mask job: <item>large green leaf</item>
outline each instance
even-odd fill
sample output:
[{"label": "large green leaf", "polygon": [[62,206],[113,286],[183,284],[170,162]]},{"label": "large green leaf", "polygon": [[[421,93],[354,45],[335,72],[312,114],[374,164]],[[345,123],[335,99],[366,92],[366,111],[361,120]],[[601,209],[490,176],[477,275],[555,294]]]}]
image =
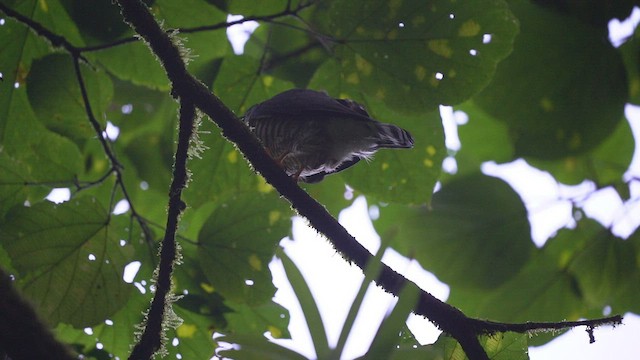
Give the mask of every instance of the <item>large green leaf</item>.
[{"label": "large green leaf", "polygon": [[131,81],[132,83],[154,89],[167,91],[169,88],[169,82],[163,69],[158,61],[147,46],[141,41],[132,42],[98,51],[94,55],[99,63],[104,66],[109,73],[123,80]]},{"label": "large green leaf", "polygon": [[265,0],[261,1],[259,6],[252,0],[231,0],[227,2],[228,4],[228,11],[233,14],[239,14],[255,16],[262,15],[270,15],[287,9],[287,6],[295,7],[301,1],[295,0],[296,1],[284,0]]},{"label": "large green leaf", "polygon": [[619,48],[626,66],[629,87],[629,101],[635,104],[640,104],[640,27],[636,27],[634,34]]},{"label": "large green leaf", "polygon": [[0,219],[4,216],[5,212],[15,205],[23,203],[27,200],[28,192],[28,188],[24,185],[27,181],[29,172],[26,165],[7,155],[6,152],[0,152]]},{"label": "large green leaf", "polygon": [[36,118],[28,102],[25,89],[21,88],[13,93],[2,136],[0,142],[3,147],[1,151],[5,151],[17,160],[29,165],[27,166],[31,181],[36,181],[52,183],[63,181],[71,181],[76,175],[81,173],[82,165],[81,155],[77,146],[68,139],[47,130]]},{"label": "large green leaf", "polygon": [[[631,274],[624,274],[624,281],[618,282],[619,286],[615,290],[615,295],[610,304],[614,313],[621,313],[629,311],[638,314],[640,313],[640,303],[636,299],[640,298],[640,287],[637,285],[640,284],[640,230],[636,229],[633,235],[628,238],[626,243],[622,245],[624,251],[629,251],[635,254],[635,268],[631,270]],[[628,260],[628,255],[624,254],[623,257]],[[626,268],[629,264],[624,264],[623,267]],[[621,247],[617,243],[615,247]],[[611,269],[613,264],[609,263]]]},{"label": "large green leaf", "polygon": [[285,202],[272,193],[266,194],[248,193],[230,196],[220,201],[201,231],[198,238],[198,261],[214,289],[227,299],[239,303],[246,303],[250,305],[258,305],[272,298],[275,291],[268,265],[274,253],[275,245],[290,231],[290,211]]},{"label": "large green leaf", "polygon": [[614,131],[596,147],[586,153],[555,160],[542,160],[533,158],[529,159],[532,165],[550,172],[560,183],[577,184],[587,179],[591,179],[600,185],[619,184],[622,180],[631,163],[635,148],[635,141],[628,121],[624,119],[618,122]]},{"label": "large green leaf", "polygon": [[416,0],[381,2],[374,2],[363,0],[347,0],[321,3],[313,18],[315,30],[321,32],[320,41],[330,47],[335,57],[319,68],[312,82],[314,88],[335,88],[338,83],[342,87],[341,92],[353,96],[359,92],[367,94],[397,110],[408,112],[435,110],[439,104],[455,104],[466,100],[487,85],[495,70],[496,64],[511,51],[513,39],[518,31],[518,24],[505,2],[499,0],[437,1],[427,2]]},{"label": "large green leaf", "polygon": [[261,335],[268,331],[273,338],[291,338],[287,328],[289,323],[289,315],[287,309],[274,302],[270,302],[257,306],[250,306],[246,304],[235,304],[228,301],[226,304],[233,310],[224,315],[228,322],[228,331],[235,334],[248,334]]},{"label": "large green leaf", "polygon": [[211,326],[211,321],[209,316],[205,316],[189,311],[187,311],[179,307],[174,307],[177,315],[182,319],[182,324],[177,328],[169,332],[169,338],[173,340],[167,345],[167,349],[171,357],[187,359],[208,359],[212,358],[216,344],[214,339],[212,338],[214,329]]},{"label": "large green leaf", "polygon": [[468,117],[468,123],[458,125],[458,134],[461,144],[461,148],[455,155],[458,167],[457,176],[479,171],[482,163],[488,161],[494,161],[500,163],[512,160],[514,151],[509,136],[507,126],[484,112],[472,100],[454,108],[464,112]]},{"label": "large green leaf", "polygon": [[[8,17],[0,33],[0,69],[4,79],[0,83],[0,137],[1,149],[23,165],[13,169],[14,173],[27,180],[52,182],[71,179],[81,171],[81,156],[76,146],[68,140],[48,131],[38,122],[28,101],[25,86],[27,75],[33,59],[43,55],[50,50],[46,42],[38,38],[23,25],[17,23]],[[60,9],[55,1],[50,3],[49,13],[44,14],[42,7],[37,5],[37,1],[23,1],[16,5],[16,10],[40,20],[46,24],[65,33],[64,16],[58,19],[49,15],[58,13]],[[68,29],[69,37],[73,39],[73,29]]]},{"label": "large green leaf", "polygon": [[584,316],[586,308],[582,302],[581,295],[575,283],[575,278],[558,268],[555,262],[542,254],[537,254],[523,269],[504,285],[492,291],[466,291],[452,286],[448,302],[462,310],[468,316],[477,317],[506,322],[577,320],[580,317]]},{"label": "large green leaf", "polygon": [[[600,309],[617,301],[621,294],[621,289],[636,287],[639,270],[637,259],[639,251],[635,244],[631,241],[625,241],[612,235],[609,231],[593,220],[587,219],[580,221],[575,230],[562,230],[545,245],[551,251],[558,253],[559,266],[567,269],[576,279],[584,300],[588,306]],[[634,309],[620,308],[615,311],[626,312]],[[636,292],[640,296],[640,288]]]},{"label": "large green leaf", "polygon": [[260,74],[261,66],[260,61],[247,56],[230,56],[225,58],[213,86],[214,91],[229,108],[235,112],[239,116],[243,114],[249,107],[265,100],[293,87],[290,82],[284,81],[269,75]]},{"label": "large green leaf", "polygon": [[492,83],[476,99],[476,103],[488,112],[509,125],[515,146],[516,156],[528,156],[547,159],[556,159],[593,149],[612,133],[623,116],[624,105],[628,97],[628,91],[624,65],[620,54],[604,39],[607,33],[598,28],[594,28],[568,16],[563,16],[522,0],[512,1],[510,6],[521,22],[521,32],[515,43],[513,54],[501,64]]},{"label": "large green leaf", "polygon": [[55,329],[56,337],[60,340],[75,346],[79,346],[85,353],[94,350],[98,341],[108,353],[121,358],[122,359],[127,358],[131,350],[131,344],[135,336],[136,327],[142,322],[144,309],[149,306],[150,300],[150,294],[143,295],[135,291],[129,298],[127,303],[118,311],[114,314],[105,318],[105,321],[92,327],[90,332],[82,328],[75,328],[66,324],[59,324]]},{"label": "large green leaf", "polygon": [[[459,344],[455,339],[448,335],[442,334],[434,344],[418,347],[399,347],[393,354],[392,359],[399,359],[416,358],[434,360],[467,360],[468,358]],[[489,359],[496,360],[528,360],[527,335],[523,334],[505,333],[507,334],[498,334],[491,336],[481,336],[480,341]]]},{"label": "large green leaf", "polygon": [[380,207],[381,219],[374,223],[378,232],[383,238],[392,238],[392,246],[401,253],[409,255],[420,261],[421,265],[433,273],[453,288],[471,289],[484,289],[497,287],[509,280],[526,264],[534,250],[534,246],[530,239],[530,229],[525,208],[517,194],[505,183],[498,179],[477,174],[449,182],[434,194],[430,208],[423,207],[415,208],[396,206]]},{"label": "large green leaf", "polygon": [[[85,140],[95,135],[95,131],[89,121],[72,60],[69,56],[54,54],[45,57],[34,62],[27,78],[27,92],[30,103],[39,119],[48,129],[77,141]],[[98,121],[102,122],[104,113],[111,100],[113,93],[111,81],[104,73],[92,71],[85,66],[81,66],[83,80],[86,87],[93,114]]]},{"label": "large green leaf", "polygon": [[66,322],[78,327],[94,325],[113,314],[127,302],[131,288],[122,279],[124,266],[131,260],[132,249],[129,245],[119,246],[119,240],[125,233],[116,218],[110,219],[97,200],[90,198],[83,197],[58,205],[44,201],[29,207],[16,207],[8,213],[2,226],[2,243],[12,259],[13,266],[19,271],[18,282],[40,313],[51,323]]},{"label": "large green leaf", "polygon": [[77,25],[84,40],[90,44],[95,45],[117,40],[122,37],[128,35],[132,37],[133,33],[129,25],[122,20],[119,7],[116,3],[98,0],[86,0],[80,1],[66,0],[62,0],[73,22]]},{"label": "large green leaf", "polygon": [[[11,109],[11,105],[17,93],[24,91],[19,88],[24,86],[29,67],[33,59],[48,51],[46,44],[42,41],[38,41],[25,25],[19,24],[11,18],[6,18],[6,23],[2,25],[2,30],[0,33],[0,49],[4,49],[0,53],[0,71],[2,74],[2,81],[0,81],[0,119],[0,137],[3,141],[6,136],[7,127],[12,116]],[[27,2],[23,2],[21,5],[28,6]]]}]

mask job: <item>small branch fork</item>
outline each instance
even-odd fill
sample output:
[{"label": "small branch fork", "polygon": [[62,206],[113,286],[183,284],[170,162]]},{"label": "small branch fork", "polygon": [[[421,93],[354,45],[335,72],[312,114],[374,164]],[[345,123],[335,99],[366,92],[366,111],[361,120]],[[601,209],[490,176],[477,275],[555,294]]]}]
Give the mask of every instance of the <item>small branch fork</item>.
[{"label": "small branch fork", "polygon": [[[281,170],[256,139],[228,108],[203,85],[187,71],[179,50],[173,43],[169,34],[160,27],[146,5],[137,0],[118,0],[124,18],[148,44],[161,61],[172,84],[172,95],[181,101],[180,137],[174,169],[174,176],[170,191],[169,212],[158,274],[156,296],[148,313],[147,328],[153,326],[149,336],[156,334],[166,314],[166,308],[162,308],[171,289],[171,272],[176,260],[175,230],[180,213],[184,210],[184,204],[179,198],[186,181],[186,172],[182,173],[187,160],[186,151],[189,143],[187,135],[193,130],[193,110],[198,108],[210,117],[222,130],[223,135],[236,144],[255,169],[289,201],[299,214],[307,218],[312,226],[324,234],[348,261],[356,263],[362,269],[374,257],[361,245],[328,213],[324,207],[312,198]],[[470,359],[477,360],[489,360],[478,340],[478,335],[509,331],[521,333],[536,331],[564,329],[579,326],[586,326],[592,342],[594,328],[604,324],[616,325],[621,323],[623,317],[617,316],[600,319],[570,322],[508,324],[469,318],[458,309],[438,300],[426,291],[422,291],[414,312],[427,318],[459,342]],[[74,64],[77,68],[83,51],[93,51],[99,48],[76,48],[65,40],[0,3],[0,10],[22,22],[57,46],[64,48],[74,57]],[[384,264],[376,282],[387,291],[397,295],[404,286],[417,286]],[[155,351],[161,345],[152,341],[146,344],[143,334],[130,359],[146,359],[150,351]],[[121,176],[119,164],[106,145],[105,152],[112,162],[113,170]],[[82,92],[88,113],[90,113],[86,91]],[[211,25],[210,29],[228,26],[233,23]],[[301,10],[288,8],[281,15]],[[243,21],[268,19],[267,18],[244,18]],[[82,84],[82,76],[77,69],[78,80]],[[93,115],[88,115],[95,128]]]}]

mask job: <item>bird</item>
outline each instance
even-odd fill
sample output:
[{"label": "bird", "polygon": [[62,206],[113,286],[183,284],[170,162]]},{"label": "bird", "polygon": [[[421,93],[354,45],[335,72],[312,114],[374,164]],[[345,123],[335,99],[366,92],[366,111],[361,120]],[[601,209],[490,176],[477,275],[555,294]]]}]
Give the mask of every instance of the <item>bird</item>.
[{"label": "bird", "polygon": [[409,132],[395,125],[380,122],[372,118],[364,107],[353,100],[334,98],[322,91],[307,89],[292,89],[283,92],[265,101],[250,107],[241,118],[251,131],[259,140],[267,152],[293,180],[309,183],[321,182],[325,176],[345,170],[356,164],[362,159],[371,160],[374,153],[381,148],[413,148],[414,140]]}]

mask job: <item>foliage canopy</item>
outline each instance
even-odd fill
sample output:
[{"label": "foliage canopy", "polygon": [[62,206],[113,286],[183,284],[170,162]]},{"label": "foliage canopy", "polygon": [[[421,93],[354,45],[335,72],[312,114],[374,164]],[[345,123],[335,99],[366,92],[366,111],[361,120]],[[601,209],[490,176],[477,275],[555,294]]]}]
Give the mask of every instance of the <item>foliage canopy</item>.
[{"label": "foliage canopy", "polygon": [[[351,202],[343,196],[346,184],[382,209],[376,228],[394,249],[415,259],[452,287],[449,303],[471,316],[507,322],[572,320],[599,317],[606,306],[614,313],[640,312],[640,236],[637,231],[624,240],[597,222],[582,215],[580,199],[571,199],[576,215],[576,228],[561,230],[538,249],[532,242],[527,210],[516,192],[503,181],[480,173],[484,161],[503,163],[522,158],[568,185],[591,180],[597,189],[613,188],[630,204],[639,200],[629,187],[637,180],[625,176],[636,144],[624,114],[625,103],[640,104],[640,31],[616,48],[607,41],[607,20],[629,16],[633,1],[618,1],[600,13],[569,2],[483,0],[325,1],[245,0],[147,0],[154,16],[181,46],[190,71],[239,116],[252,105],[293,87],[306,87],[362,102],[376,119],[401,125],[414,135],[416,146],[408,152],[382,151],[371,161],[305,188],[335,216]],[[125,359],[150,298],[158,243],[162,239],[175,150],[178,105],[171,96],[171,84],[157,58],[123,21],[118,6],[108,1],[1,0],[0,39],[0,266],[14,276],[16,285],[58,335],[79,352],[102,360],[108,353]],[[209,358],[216,347],[212,332],[228,334],[227,340],[243,344],[242,350],[228,353],[238,358],[254,358],[255,354],[291,357],[300,356],[263,340],[263,332],[287,338],[288,311],[271,300],[275,292],[268,266],[281,239],[289,234],[292,211],[210,120],[200,122],[188,165],[190,181],[182,196],[187,206],[177,229],[182,258],[174,273],[174,292],[184,295],[172,306],[183,323],[167,335],[180,341],[166,350],[189,359]],[[444,337],[434,345],[415,348],[409,341],[393,352],[400,339],[386,343],[412,308],[410,302],[397,310],[400,321],[376,339],[388,346],[389,357],[461,358],[455,340]],[[526,359],[527,337],[510,333],[481,340],[490,358]],[[234,54],[225,32],[228,14],[240,14],[260,23],[241,55]],[[470,121],[459,129],[462,148],[457,152],[445,147],[439,104],[467,113]],[[70,188],[71,200],[57,205],[44,198],[55,188]],[[132,284],[123,281],[124,266],[138,261],[141,266]],[[441,163],[452,155],[459,165],[456,174],[443,173]],[[34,23],[67,40],[72,49],[32,27]],[[304,288],[304,280],[295,281],[295,266],[288,265],[290,281]],[[298,294],[304,309],[312,309],[312,298]],[[130,206],[122,214],[113,211],[122,199]],[[533,344],[549,340],[547,336],[531,340]],[[116,126],[117,138],[105,129]],[[431,194],[438,181],[441,190]]]}]

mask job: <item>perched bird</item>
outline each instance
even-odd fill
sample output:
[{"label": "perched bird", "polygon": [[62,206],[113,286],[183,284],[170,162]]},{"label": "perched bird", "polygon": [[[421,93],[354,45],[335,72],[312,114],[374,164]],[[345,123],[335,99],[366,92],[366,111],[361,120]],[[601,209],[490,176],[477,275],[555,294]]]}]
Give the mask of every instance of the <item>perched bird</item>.
[{"label": "perched bird", "polygon": [[270,99],[251,107],[242,118],[247,125],[260,141],[272,158],[281,165],[288,175],[296,180],[312,183],[320,182],[326,175],[344,170],[352,166],[361,159],[369,160],[379,148],[411,148],[414,142],[408,131],[394,125],[382,123],[370,117],[362,105],[347,99],[335,99],[323,92],[303,89],[292,89],[279,94]]}]

